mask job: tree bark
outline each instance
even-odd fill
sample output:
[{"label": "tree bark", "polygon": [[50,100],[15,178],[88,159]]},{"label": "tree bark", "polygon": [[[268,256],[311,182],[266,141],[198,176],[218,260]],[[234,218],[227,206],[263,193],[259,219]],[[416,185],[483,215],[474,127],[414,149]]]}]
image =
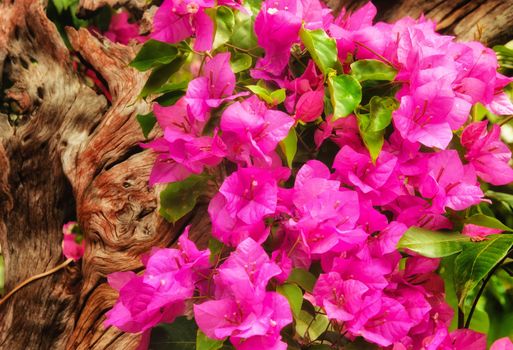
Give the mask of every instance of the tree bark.
[{"label": "tree bark", "polygon": [[[5,290],[9,291],[26,278],[45,271],[61,262],[62,225],[69,220],[77,218],[85,234],[86,252],[81,262],[30,284],[16,293],[8,302],[0,306],[0,349],[134,349],[139,341],[139,336],[104,328],[105,313],[113,304],[118,295],[107,285],[105,276],[113,271],[142,269],[138,257],[153,246],[170,246],[186,224],[192,224],[191,238],[204,246],[208,239],[209,223],[205,205],[201,203],[192,215],[173,226],[158,216],[157,191],[146,184],[155,157],[137,145],[144,140],[134,115],[148,112],[151,106],[137,98],[147,76],[127,66],[136,53],[136,47],[119,45],[93,36],[86,29],[67,29],[73,50],[105,80],[112,97],[111,102],[87,86],[81,77],[75,72],[70,54],[52,22],[46,17],[43,1],[27,0],[0,0],[0,244],[5,261]],[[416,17],[422,12],[438,21],[441,30],[469,41],[482,28],[480,39],[489,44],[502,43],[513,37],[513,8],[508,1],[415,1],[403,0],[392,3],[381,0],[376,2],[380,20],[390,20],[409,15]],[[88,13],[103,5],[124,6],[137,11],[145,10],[146,2],[142,0],[81,0],[81,11]],[[352,10],[364,1],[333,1],[329,4],[334,7],[348,6]]]}]

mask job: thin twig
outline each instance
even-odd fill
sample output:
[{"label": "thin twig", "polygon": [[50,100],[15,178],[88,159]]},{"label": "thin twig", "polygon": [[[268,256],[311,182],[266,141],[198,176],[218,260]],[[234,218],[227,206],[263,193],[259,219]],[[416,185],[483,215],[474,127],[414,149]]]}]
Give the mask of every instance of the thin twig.
[{"label": "thin twig", "polygon": [[474,300],[470,310],[466,321],[464,327],[468,329],[470,326],[473,314],[477,306],[477,304],[488,282],[497,269],[502,265],[502,262],[506,259],[502,259],[490,272],[484,280]]},{"label": "thin twig", "polygon": [[12,295],[25,286],[36,280],[50,275],[56,272],[70,264],[70,263],[74,260],[70,258],[65,261],[59,265],[51,269],[40,274],[38,274],[28,278],[13,289],[1,299],[0,300],[0,305],[1,305],[7,301]]}]

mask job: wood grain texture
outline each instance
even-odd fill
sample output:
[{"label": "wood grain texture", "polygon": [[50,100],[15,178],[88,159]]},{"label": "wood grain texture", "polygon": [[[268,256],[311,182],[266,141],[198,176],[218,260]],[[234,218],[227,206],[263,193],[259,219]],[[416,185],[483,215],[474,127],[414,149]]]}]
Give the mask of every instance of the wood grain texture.
[{"label": "wood grain texture", "polygon": [[[137,145],[144,140],[135,119],[135,114],[148,112],[151,106],[136,97],[148,76],[126,66],[138,51],[135,47],[119,45],[93,37],[87,30],[67,29],[73,49],[107,82],[113,101],[109,101],[89,88],[74,70],[70,55],[55,27],[46,17],[42,1],[26,0],[0,0],[0,242],[6,265],[6,291],[30,276],[44,271],[62,262],[61,243],[61,227],[66,221],[77,218],[85,233],[86,253],[81,262],[24,288],[0,308],[0,349],[136,349],[140,336],[121,333],[114,328],[104,329],[105,312],[112,307],[117,295],[106,283],[105,275],[118,270],[141,270],[140,255],[154,246],[171,246],[186,223],[192,224],[191,238],[204,247],[209,237],[210,225],[204,202],[192,214],[174,227],[157,215],[158,202],[157,189],[148,187],[147,181],[154,158],[151,152],[142,149]],[[418,17],[422,12],[438,21],[440,30],[470,41],[482,27],[481,39],[491,45],[513,38],[513,1],[478,0],[474,1],[378,0],[379,20],[393,20],[407,15]],[[82,11],[94,11],[105,4],[115,7],[123,6],[137,12],[146,8],[145,0],[80,0]],[[334,1],[329,4],[335,8],[346,6],[350,9],[359,8],[365,1]]]}]

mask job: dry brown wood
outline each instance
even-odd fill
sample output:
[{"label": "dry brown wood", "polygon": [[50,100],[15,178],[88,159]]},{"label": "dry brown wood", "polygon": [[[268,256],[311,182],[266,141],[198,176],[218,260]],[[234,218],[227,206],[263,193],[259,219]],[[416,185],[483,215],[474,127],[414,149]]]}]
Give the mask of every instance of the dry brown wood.
[{"label": "dry brown wood", "polygon": [[[67,30],[71,43],[82,59],[95,69],[107,83],[112,96],[111,102],[88,87],[74,70],[70,55],[55,27],[46,17],[42,2],[31,0],[4,0],[0,5],[0,241],[6,264],[6,291],[26,278],[55,266],[62,260],[60,243],[62,224],[76,217],[85,231],[87,246],[82,263],[30,284],[18,292],[4,305],[0,306],[0,349],[135,349],[140,337],[102,327],[106,312],[114,302],[116,294],[106,283],[105,276],[113,271],[140,269],[139,256],[153,246],[169,246],[186,223],[192,223],[191,237],[203,246],[208,238],[209,224],[205,206],[201,204],[192,216],[173,227],[158,216],[156,190],[148,187],[147,182],[154,156],[137,145],[144,140],[134,117],[149,110],[150,106],[136,98],[147,76],[128,67],[127,63],[134,57],[136,49],[100,40],[85,30]],[[395,19],[406,15],[417,16],[422,12],[439,21],[440,29],[464,39],[473,39],[479,24],[483,28],[482,39],[491,44],[503,42],[513,37],[513,7],[511,1],[414,1],[402,0],[393,2],[378,0],[379,19]],[[81,0],[81,8],[92,11],[105,4],[140,9],[144,0]],[[334,1],[330,2],[335,8],[346,4],[351,10],[361,5],[362,1]]]}]

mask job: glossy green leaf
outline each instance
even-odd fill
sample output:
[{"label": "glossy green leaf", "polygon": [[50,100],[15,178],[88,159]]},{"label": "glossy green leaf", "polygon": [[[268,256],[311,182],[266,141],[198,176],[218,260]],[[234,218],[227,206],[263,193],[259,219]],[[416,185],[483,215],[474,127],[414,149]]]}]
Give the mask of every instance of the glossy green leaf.
[{"label": "glossy green leaf", "polygon": [[327,35],[325,31],[321,29],[311,30],[306,29],[302,27],[299,33],[301,40],[310,54],[317,66],[324,75],[327,75],[331,69],[337,69],[340,65],[338,58],[337,46],[335,40]]},{"label": "glossy green leaf", "polygon": [[246,70],[250,68],[251,68],[252,64],[253,64],[251,56],[247,54],[243,53],[236,52],[231,54],[231,58],[230,63],[232,70],[234,73],[238,73]]},{"label": "glossy green leaf", "polygon": [[196,343],[196,350],[218,350],[222,348],[223,346],[224,340],[220,340],[212,339],[205,335],[199,328],[197,332]]},{"label": "glossy green leaf", "polygon": [[135,68],[140,71],[146,71],[153,68],[163,65],[171,63],[175,59],[178,54],[178,49],[174,46],[170,44],[152,39],[150,39],[142,46],[134,60],[130,64],[130,66]]},{"label": "glossy green leaf", "polygon": [[381,131],[387,128],[390,124],[392,119],[392,115],[393,111],[399,107],[399,103],[395,98],[389,97],[385,97],[373,96],[369,102],[370,112],[370,120],[369,131]]},{"label": "glossy green leaf", "polygon": [[164,84],[168,81],[170,77],[180,69],[185,61],[185,57],[178,57],[170,63],[157,67],[151,73],[146,83],[141,92],[140,96],[143,98],[147,97],[148,95],[160,90]]},{"label": "glossy green leaf", "polygon": [[378,132],[370,131],[361,132],[361,136],[364,143],[372,159],[373,163],[375,163],[382,149],[384,142],[384,131],[376,131]]},{"label": "glossy green leaf", "polygon": [[329,322],[328,318],[324,315],[320,314],[316,314],[315,317],[310,314],[304,310],[301,310],[299,316],[295,320],[296,332],[302,337],[312,340],[312,341],[320,337],[326,330],[328,326]]},{"label": "glossy green leaf", "polygon": [[460,306],[463,305],[465,299],[469,292],[475,288],[490,272],[498,264],[503,260],[513,245],[513,235],[507,234],[489,235],[486,240],[465,245],[465,249],[458,255],[455,261],[455,272],[454,279]]},{"label": "glossy green leaf", "polygon": [[292,168],[293,161],[297,151],[297,142],[298,140],[295,128],[293,127],[292,127],[289,132],[286,138],[281,141],[280,142],[280,147],[282,151],[286,158],[289,168]]},{"label": "glossy green leaf", "polygon": [[359,60],[354,62],[350,65],[351,69],[351,74],[360,82],[368,80],[379,80],[392,81],[397,74],[397,70],[389,65],[383,62],[377,60],[369,59],[367,60]]},{"label": "glossy green leaf", "polygon": [[336,76],[330,76],[328,79],[328,84],[331,102],[333,109],[333,115],[332,122],[340,118],[345,117],[352,113],[360,103],[362,99],[362,89],[358,81],[353,77],[349,75],[340,75]]},{"label": "glossy green leaf", "polygon": [[253,49],[258,46],[257,39],[254,30],[254,25],[255,17],[244,13],[238,10],[235,16],[235,23],[232,35],[230,39],[230,43],[235,46],[242,49],[249,50]]},{"label": "glossy green leaf", "polygon": [[150,133],[157,121],[155,116],[152,111],[149,113],[144,115],[138,114],[136,118],[142,130],[144,137],[147,138],[149,133]]},{"label": "glossy green leaf", "polygon": [[219,256],[224,246],[224,244],[220,241],[212,237],[209,241],[208,246],[208,247],[210,251],[210,255],[209,260],[211,264],[215,264],[220,256]]},{"label": "glossy green leaf", "polygon": [[289,283],[295,283],[303,289],[311,293],[313,290],[316,281],[316,277],[313,274],[306,270],[298,268],[292,270],[287,281]]},{"label": "glossy green leaf", "polygon": [[167,350],[171,349],[190,350],[196,350],[196,334],[198,329],[194,320],[189,320],[185,317],[178,317],[172,324],[160,324],[151,330],[150,344],[149,348],[153,350]]},{"label": "glossy green leaf", "polygon": [[411,227],[404,234],[398,244],[398,248],[411,250],[421,255],[432,258],[445,257],[462,251],[464,243],[470,242],[470,237],[458,233],[433,231],[416,227]]},{"label": "glossy green leaf", "polygon": [[199,175],[192,175],[184,180],[168,184],[164,190],[160,194],[160,207],[159,214],[174,224],[180,219],[193,210],[197,202],[198,197],[204,193],[206,186],[206,177]]},{"label": "glossy green leaf", "polygon": [[284,296],[288,301],[293,314],[296,318],[299,317],[302,305],[303,299],[303,293],[301,289],[295,284],[288,283],[281,285],[277,286],[276,291],[280,294]]},{"label": "glossy green leaf", "polygon": [[179,99],[185,95],[185,91],[177,90],[165,93],[158,97],[153,101],[157,102],[160,105],[165,107],[174,105]]},{"label": "glossy green leaf", "polygon": [[470,217],[465,220],[465,223],[470,224],[472,224],[489,228],[499,229],[507,232],[511,232],[512,230],[511,228],[505,225],[497,219],[496,218],[481,214],[477,214]]},{"label": "glossy green leaf", "polygon": [[285,89],[279,89],[272,92],[260,85],[248,85],[247,88],[268,104],[274,106],[279,104],[283,102],[285,98]]},{"label": "glossy green leaf", "polygon": [[270,96],[273,102],[273,105],[277,105],[281,103],[285,100],[286,96],[286,92],[284,88],[282,88],[271,92]]},{"label": "glossy green leaf", "polygon": [[63,12],[62,11],[66,10],[76,3],[78,1],[76,0],[52,0],[53,3],[59,14]]},{"label": "glossy green leaf", "polygon": [[212,15],[214,20],[215,26],[215,36],[214,41],[212,46],[214,50],[229,41],[230,37],[232,36],[235,24],[235,17],[233,11],[229,8],[224,6],[220,6],[215,9],[211,8],[214,12]]}]

